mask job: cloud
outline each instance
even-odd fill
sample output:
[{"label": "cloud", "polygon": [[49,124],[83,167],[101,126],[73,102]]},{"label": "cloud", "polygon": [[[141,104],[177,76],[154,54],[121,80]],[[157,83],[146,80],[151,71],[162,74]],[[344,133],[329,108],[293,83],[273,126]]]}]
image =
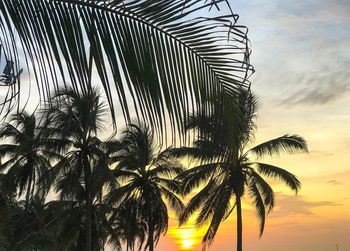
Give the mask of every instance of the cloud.
[{"label": "cloud", "polygon": [[324,65],[314,72],[306,72],[302,74],[305,78],[298,84],[306,87],[299,89],[281,101],[280,104],[291,106],[298,105],[326,105],[335,102],[344,97],[350,92],[350,71],[348,67],[350,64],[350,59],[335,52],[331,53],[331,50],[329,53],[330,57],[333,53],[333,59],[329,63],[329,65]]},{"label": "cloud", "polygon": [[275,209],[271,212],[270,217],[284,217],[292,215],[299,215],[310,216],[314,215],[313,210],[314,208],[326,206],[336,206],[340,205],[331,201],[308,201],[305,197],[301,196],[292,196],[281,193],[276,193],[276,203],[277,205]]},{"label": "cloud", "polygon": [[336,180],[329,180],[328,179],[327,184],[336,185],[341,184]]},{"label": "cloud", "polygon": [[[321,82],[319,86],[314,86],[302,89],[294,93],[283,100],[279,103],[286,105],[302,105],[306,104],[313,105],[322,105],[329,104],[335,102],[342,97],[346,96],[350,89],[349,87],[349,83],[341,83],[333,82],[334,77],[330,76],[327,78],[318,79],[322,82],[325,81],[330,81],[323,84]],[[349,76],[350,78],[350,73]]]},{"label": "cloud", "polygon": [[348,28],[350,24],[350,1],[340,0],[331,1],[319,0],[294,1],[290,0],[259,1],[255,0],[247,4],[241,16],[248,19],[242,22],[252,29],[250,35],[253,47],[252,62],[256,69],[256,73],[252,78],[252,89],[267,103],[274,106],[282,104],[287,107],[304,106],[325,106],[337,104],[349,98],[350,88],[350,48],[348,44],[350,37],[350,32]]}]

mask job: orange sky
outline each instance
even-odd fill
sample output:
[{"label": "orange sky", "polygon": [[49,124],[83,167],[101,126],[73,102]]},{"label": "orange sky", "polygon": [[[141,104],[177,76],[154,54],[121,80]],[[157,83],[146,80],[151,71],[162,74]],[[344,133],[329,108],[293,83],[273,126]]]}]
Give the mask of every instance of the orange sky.
[{"label": "orange sky", "polygon": [[[264,251],[270,250],[277,251],[281,250],[285,251],[300,250],[321,251],[336,250],[336,242],[339,246],[339,250],[350,250],[349,231],[350,221],[349,212],[350,204],[346,199],[350,191],[349,181],[350,171],[340,172],[331,172],[322,174],[323,169],[328,169],[327,163],[331,163],[335,157],[320,157],[318,153],[311,152],[308,156],[296,155],[270,162],[285,167],[298,175],[303,184],[301,192],[296,196],[276,181],[271,182],[276,192],[276,207],[268,216],[264,235],[260,240],[258,236],[258,225],[254,210],[249,204],[249,198],[246,198],[246,202],[243,208],[244,230],[244,244],[245,250]],[[200,241],[204,231],[197,231],[189,226],[177,228],[177,222],[174,217],[171,222],[172,226],[168,232],[167,236],[163,237],[155,250],[201,250]],[[224,251],[235,250],[236,233],[235,226],[235,217],[233,213],[230,218],[222,224],[215,241],[209,251]],[[320,172],[312,174],[310,170],[320,169]]]}]

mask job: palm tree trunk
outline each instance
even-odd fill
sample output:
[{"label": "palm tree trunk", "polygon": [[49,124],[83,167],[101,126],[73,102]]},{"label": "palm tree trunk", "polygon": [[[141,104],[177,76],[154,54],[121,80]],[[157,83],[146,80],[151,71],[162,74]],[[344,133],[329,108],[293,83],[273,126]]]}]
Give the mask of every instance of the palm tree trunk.
[{"label": "palm tree trunk", "polygon": [[148,249],[149,251],[153,251],[154,249],[154,242],[153,238],[154,230],[153,218],[152,207],[154,205],[150,205],[149,209],[148,222]]},{"label": "palm tree trunk", "polygon": [[152,218],[152,216],[150,216],[149,219],[149,231],[148,235],[149,235],[148,237],[149,251],[154,251],[154,236],[153,238],[154,232],[154,226]]},{"label": "palm tree trunk", "polygon": [[241,200],[240,196],[236,196],[236,200],[237,218],[237,251],[242,251],[242,213],[241,204]]},{"label": "palm tree trunk", "polygon": [[89,163],[87,159],[83,153],[83,164],[84,172],[85,192],[86,213],[86,221],[85,232],[86,236],[85,251],[91,251],[92,239],[92,205],[91,184],[91,172]]},{"label": "palm tree trunk", "polygon": [[27,210],[29,202],[30,198],[31,190],[32,177],[31,176],[32,176],[31,174],[29,180],[28,182],[26,196],[25,203],[25,207]]}]

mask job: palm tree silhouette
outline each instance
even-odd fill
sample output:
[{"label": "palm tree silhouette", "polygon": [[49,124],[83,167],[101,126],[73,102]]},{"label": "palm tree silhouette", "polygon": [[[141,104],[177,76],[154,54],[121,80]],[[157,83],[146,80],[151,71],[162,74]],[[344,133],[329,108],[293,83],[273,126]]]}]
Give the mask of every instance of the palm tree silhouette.
[{"label": "palm tree silhouette", "polygon": [[12,116],[11,121],[1,126],[0,131],[0,139],[4,140],[9,143],[2,143],[0,146],[0,157],[2,158],[8,155],[8,160],[0,165],[0,171],[8,170],[1,182],[6,183],[4,187],[15,192],[18,190],[18,196],[25,194],[26,205],[36,192],[41,191],[42,193],[41,184],[43,174],[47,173],[51,166],[48,157],[53,154],[46,148],[47,140],[44,136],[41,126],[34,114],[29,115],[27,112],[21,112]]},{"label": "palm tree silhouette", "polygon": [[48,204],[45,204],[43,199],[36,195],[35,195],[28,201],[12,201],[8,204],[8,208],[7,212],[0,221],[0,249],[5,250],[59,250],[57,243],[56,232],[60,226],[59,222],[55,221],[56,215],[49,209]]},{"label": "palm tree silhouette", "polygon": [[98,195],[100,195],[103,184],[99,182],[96,173],[100,173],[107,170],[107,166],[105,153],[103,149],[103,144],[97,136],[100,130],[103,128],[104,116],[107,111],[96,89],[92,89],[83,94],[71,88],[62,88],[57,92],[53,98],[53,105],[46,111],[48,124],[45,129],[50,138],[50,150],[55,151],[59,154],[64,155],[56,165],[50,170],[49,175],[52,180],[56,180],[56,189],[59,193],[61,200],[84,201],[85,207],[85,245],[84,250],[90,251],[92,243],[92,226],[94,206],[94,198]]},{"label": "palm tree silhouette", "polygon": [[[253,201],[260,223],[260,236],[263,234],[266,214],[274,207],[274,193],[271,187],[261,175],[268,177],[278,178],[285,183],[288,187],[297,192],[300,187],[300,183],[296,176],[282,168],[252,160],[252,155],[259,157],[266,155],[277,155],[283,152],[289,153],[307,150],[306,142],[302,137],[295,135],[286,135],[267,141],[246,151],[247,145],[253,140],[255,125],[254,120],[257,102],[253,95],[243,90],[238,94],[224,94],[212,102],[213,116],[209,117],[199,114],[191,117],[187,123],[188,129],[197,129],[198,137],[193,143],[193,147],[181,147],[171,151],[178,156],[190,156],[194,159],[199,160],[199,165],[182,173],[177,177],[184,183],[183,190],[187,194],[204,182],[204,187],[189,201],[180,219],[181,224],[186,222],[193,213],[199,210],[199,214],[195,223],[200,226],[210,222],[209,227],[203,239],[204,249],[211,244],[222,221],[226,219],[236,207],[237,214],[237,251],[242,251],[242,210],[241,203],[243,195],[248,191]],[[233,197],[235,203],[231,203]]]},{"label": "palm tree silhouette", "polygon": [[[164,199],[168,202],[170,206],[177,214],[181,214],[183,207],[183,203],[176,194],[180,192],[180,182],[172,179],[184,170],[180,164],[173,158],[169,154],[167,150],[157,154],[153,134],[148,126],[143,124],[139,125],[131,124],[123,133],[123,137],[120,143],[121,147],[116,149],[114,153],[115,160],[118,160],[114,173],[121,186],[116,189],[111,191],[107,197],[107,202],[116,205],[125,206],[126,202],[130,207],[130,213],[137,213],[139,217],[147,223],[148,238],[145,247],[152,251],[160,236],[160,234],[165,232],[168,227],[168,211]],[[131,199],[134,203],[129,203]]]}]

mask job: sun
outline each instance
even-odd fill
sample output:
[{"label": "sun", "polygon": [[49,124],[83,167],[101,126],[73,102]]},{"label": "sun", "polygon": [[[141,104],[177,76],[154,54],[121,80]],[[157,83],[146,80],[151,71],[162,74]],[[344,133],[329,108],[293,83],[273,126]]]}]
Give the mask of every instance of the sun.
[{"label": "sun", "polygon": [[178,250],[190,251],[191,250],[198,250],[198,246],[201,245],[201,241],[206,231],[207,227],[203,227],[197,228],[195,224],[195,216],[192,216],[187,223],[180,226],[172,226],[169,230],[168,232],[171,237],[174,238],[175,243],[177,244]]},{"label": "sun", "polygon": [[190,249],[192,248],[194,244],[194,240],[188,239],[183,239],[182,242],[182,249]]},{"label": "sun", "polygon": [[202,231],[198,229],[194,226],[188,224],[187,226],[175,227],[170,230],[170,235],[174,237],[177,244],[179,248],[179,250],[193,250],[196,246],[200,244],[200,241],[203,235]]}]

